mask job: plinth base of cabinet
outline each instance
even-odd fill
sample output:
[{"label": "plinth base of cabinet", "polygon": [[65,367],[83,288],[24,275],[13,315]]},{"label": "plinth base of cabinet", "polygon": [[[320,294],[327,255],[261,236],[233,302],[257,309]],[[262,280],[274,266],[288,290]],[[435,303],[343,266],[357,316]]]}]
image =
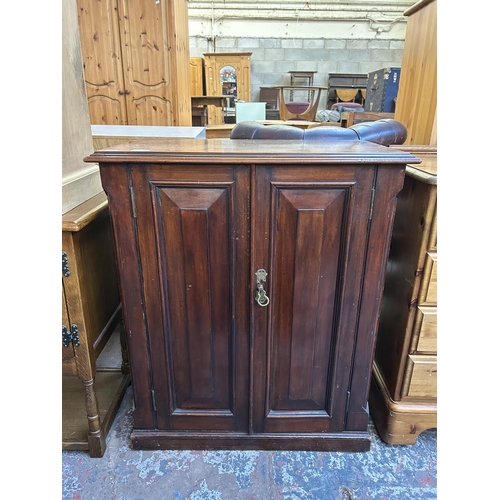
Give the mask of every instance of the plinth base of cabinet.
[{"label": "plinth base of cabinet", "polygon": [[329,434],[256,434],[250,435],[242,433],[225,434],[217,433],[197,433],[139,430],[133,430],[131,434],[132,449],[153,450],[159,449],[166,450],[268,450],[348,452],[365,452],[370,450],[371,438],[369,432],[356,432]]},{"label": "plinth base of cabinet", "polygon": [[96,373],[94,385],[99,407],[99,414],[101,422],[101,431],[99,436],[89,439],[89,428],[85,403],[86,402],[85,387],[79,378],[74,376],[62,376],[62,450],[88,450],[91,457],[101,457],[105,450],[105,440],[118,410],[126,389],[130,383],[130,375],[125,375],[118,371],[104,371]]},{"label": "plinth base of cabinet", "polygon": [[379,435],[382,440],[388,444],[407,445],[415,444],[417,438],[421,432],[433,428],[437,428],[437,402],[433,401],[413,402],[396,402],[392,400],[385,384],[378,372],[375,369],[372,374],[372,380],[370,390],[369,402],[371,414]]}]

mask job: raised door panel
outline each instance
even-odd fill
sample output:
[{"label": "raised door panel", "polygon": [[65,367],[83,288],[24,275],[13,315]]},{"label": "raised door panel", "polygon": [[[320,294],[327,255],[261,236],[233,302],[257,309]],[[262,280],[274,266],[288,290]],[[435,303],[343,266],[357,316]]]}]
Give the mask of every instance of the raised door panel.
[{"label": "raised door panel", "polygon": [[77,0],[78,16],[85,80],[91,124],[127,125],[127,113],[125,99],[119,27],[116,12],[117,4],[116,0]]},{"label": "raised door panel", "polygon": [[[222,85],[220,79],[220,70],[225,64],[220,65],[215,57],[205,55],[205,87],[207,96],[213,96],[222,95]],[[208,123],[213,124],[224,124],[224,116],[223,109],[211,105],[207,107],[208,119]]]},{"label": "raised door panel", "polygon": [[246,102],[251,102],[251,80],[250,55],[242,55],[240,58],[239,64],[236,68],[237,72],[237,91],[238,99],[242,100]]},{"label": "raised door panel", "polygon": [[258,169],[256,192],[262,195],[255,203],[254,234],[254,267],[266,269],[269,273],[265,284],[270,301],[267,307],[254,306],[255,361],[254,432],[313,432],[342,431],[344,427],[361,287],[369,214],[370,196],[374,170],[367,168],[362,177],[350,167],[331,169],[289,167],[271,169]]},{"label": "raised door panel", "polygon": [[245,431],[248,427],[248,275],[247,220],[249,207],[248,174],[242,171],[234,175],[231,168],[215,169],[157,170],[151,169],[133,173],[134,188],[137,198],[137,220],[153,378],[152,382],[157,413],[157,429],[174,430]]},{"label": "raised door panel", "polygon": [[271,366],[270,406],[273,411],[302,410],[327,412],[326,399],[327,389],[326,385],[329,360],[330,336],[333,318],[327,312],[333,310],[335,300],[342,225],[338,215],[342,214],[346,195],[346,189],[278,189],[276,193],[278,208],[277,226],[281,231],[276,234],[275,251],[278,257],[275,263],[275,274],[279,280],[276,284],[273,312],[273,355]]},{"label": "raised door panel", "polygon": [[190,90],[191,96],[201,96],[205,95],[204,90],[204,82],[203,78],[204,74],[204,62],[203,58],[199,57],[190,57]]}]

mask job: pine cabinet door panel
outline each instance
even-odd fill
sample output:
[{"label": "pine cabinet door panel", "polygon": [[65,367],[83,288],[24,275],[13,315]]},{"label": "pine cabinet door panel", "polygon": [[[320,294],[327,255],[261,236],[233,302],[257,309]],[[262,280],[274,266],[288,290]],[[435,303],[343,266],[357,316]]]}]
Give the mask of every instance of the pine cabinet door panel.
[{"label": "pine cabinet door panel", "polygon": [[[247,187],[247,180],[237,183],[230,168],[209,174],[209,178],[199,180],[200,169],[182,172],[185,179],[162,181],[152,169],[139,171],[133,175],[137,206],[138,237],[143,270],[154,388],[157,413],[157,428],[162,429],[241,431],[248,427],[248,386],[245,376],[248,365],[248,273],[236,271],[248,269],[247,238],[248,193],[239,190]],[[236,214],[233,208],[234,202],[242,209]],[[153,213],[153,227],[148,221]]]},{"label": "pine cabinet door panel", "polygon": [[88,96],[88,105],[91,124],[104,125],[127,125],[127,112],[124,104],[125,102],[123,98],[114,98],[106,95],[98,94],[100,95]]},{"label": "pine cabinet door panel", "polygon": [[205,95],[204,90],[204,82],[203,78],[204,74],[204,59],[200,57],[190,57],[190,92],[191,96],[200,96]]},{"label": "pine cabinet door panel", "polygon": [[131,116],[134,121],[134,125],[152,125],[156,126],[173,125],[172,120],[172,105],[171,101],[159,96],[154,96],[149,95],[131,99],[129,109],[132,109]]},{"label": "pine cabinet door panel", "polygon": [[117,4],[116,0],[92,1],[77,0],[80,33],[86,88],[89,105],[90,120],[92,124],[127,124],[127,114],[125,106],[123,73],[121,57],[120,37],[118,19],[115,13]]},{"label": "pine cabinet door panel", "polygon": [[164,11],[167,7],[167,2],[153,3],[142,0],[135,2],[121,0],[120,9],[122,28],[122,46],[123,56],[126,63],[124,67],[124,76],[126,87],[127,108],[129,112],[129,125],[169,126],[173,125],[171,78],[169,60],[169,48],[168,38],[170,29],[167,23],[168,18]]},{"label": "pine cabinet door panel", "polygon": [[[256,352],[255,359],[267,359],[266,367],[256,372],[255,409],[255,427],[257,432],[300,432],[306,421],[311,432],[337,431],[343,428],[349,381],[363,268],[363,261],[356,252],[365,252],[373,172],[369,171],[360,176],[350,167],[319,171],[315,168],[291,167],[286,169],[261,170],[257,173],[258,193],[269,193],[256,204],[254,247],[263,249],[255,252],[255,267],[265,262],[269,275],[266,285],[270,299],[267,315],[255,306],[254,316]],[[268,239],[269,247],[262,245]]]}]

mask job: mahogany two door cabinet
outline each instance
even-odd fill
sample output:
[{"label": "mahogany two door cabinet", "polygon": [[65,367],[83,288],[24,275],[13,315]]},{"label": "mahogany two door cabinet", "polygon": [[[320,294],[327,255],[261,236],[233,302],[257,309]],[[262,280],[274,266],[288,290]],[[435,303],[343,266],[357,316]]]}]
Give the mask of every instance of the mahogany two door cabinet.
[{"label": "mahogany two door cabinet", "polygon": [[348,142],[231,140],[153,139],[128,142],[90,155],[85,161],[99,162],[103,187],[108,196],[119,271],[135,408],[131,444],[136,449],[268,449],[344,451],[367,451],[370,447],[368,395],[378,315],[397,195],[403,185],[405,165],[420,161],[409,153],[361,141]]}]

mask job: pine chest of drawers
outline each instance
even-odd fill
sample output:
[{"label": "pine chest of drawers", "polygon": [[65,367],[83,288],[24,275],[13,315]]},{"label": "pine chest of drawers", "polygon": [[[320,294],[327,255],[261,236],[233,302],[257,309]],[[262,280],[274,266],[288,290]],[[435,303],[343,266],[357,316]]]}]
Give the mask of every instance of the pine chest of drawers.
[{"label": "pine chest of drawers", "polygon": [[407,166],[404,186],[398,198],[380,317],[370,396],[370,409],[378,431],[383,440],[391,444],[414,444],[417,437],[424,430],[437,427],[437,198],[437,156],[435,147],[421,146],[398,146],[398,149],[410,151],[422,158],[422,164],[415,166]]}]

